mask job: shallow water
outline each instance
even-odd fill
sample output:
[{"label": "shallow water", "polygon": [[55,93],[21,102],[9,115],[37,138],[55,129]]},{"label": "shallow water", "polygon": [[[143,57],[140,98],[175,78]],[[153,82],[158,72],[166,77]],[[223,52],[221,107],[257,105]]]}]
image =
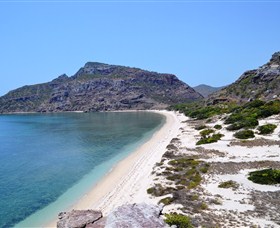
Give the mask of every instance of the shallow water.
[{"label": "shallow water", "polygon": [[90,188],[111,169],[114,164],[126,156],[149,138],[155,130],[165,121],[163,116],[155,113],[141,112],[132,112],[124,113],[79,113],[45,114],[0,115],[0,194],[0,227],[10,227],[27,218],[24,222],[16,226],[36,226],[56,215],[57,211],[65,209],[69,206]]}]

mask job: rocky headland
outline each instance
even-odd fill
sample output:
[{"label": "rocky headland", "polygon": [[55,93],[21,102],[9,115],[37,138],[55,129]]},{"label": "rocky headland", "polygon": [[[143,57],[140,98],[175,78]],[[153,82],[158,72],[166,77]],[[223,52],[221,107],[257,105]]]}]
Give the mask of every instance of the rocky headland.
[{"label": "rocky headland", "polygon": [[86,112],[97,111],[127,110],[132,109],[140,110],[153,109],[163,109],[172,104],[177,103],[182,103],[203,98],[202,96],[189,86],[178,79],[175,75],[169,74],[163,74],[147,71],[141,69],[93,62],[89,62],[79,69],[77,73],[70,77],[64,74],[53,80],[51,82],[21,87],[8,93],[0,98],[0,113],[27,112],[51,112],[74,111],[82,111]]},{"label": "rocky headland", "polygon": [[240,76],[240,78],[230,85],[215,93],[209,96],[207,102],[210,104],[214,104],[224,102],[237,102],[242,103],[257,99],[261,99],[267,101],[272,99],[276,99],[280,97],[280,52],[275,52],[272,56],[269,62],[257,69],[247,71]]}]

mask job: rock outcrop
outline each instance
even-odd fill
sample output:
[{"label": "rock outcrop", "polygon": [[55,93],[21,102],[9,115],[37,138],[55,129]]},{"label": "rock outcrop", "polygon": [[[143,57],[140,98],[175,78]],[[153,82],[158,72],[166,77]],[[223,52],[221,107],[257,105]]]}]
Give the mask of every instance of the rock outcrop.
[{"label": "rock outcrop", "polygon": [[107,217],[102,217],[102,213],[100,211],[90,210],[74,210],[70,212],[61,212],[59,215],[59,220],[57,224],[57,228],[122,228],[126,227],[141,228],[150,228],[154,227],[159,228],[170,227],[160,217],[162,209],[160,206],[152,205],[142,203],[140,204],[131,204],[125,205],[118,207],[111,212],[109,214]]},{"label": "rock outcrop", "polygon": [[161,207],[153,205],[149,205],[144,203],[140,204],[134,204],[124,205],[117,208],[111,212],[108,216],[106,220],[106,228],[117,228],[126,227],[141,228],[145,227],[147,228],[154,227],[161,228],[165,227],[169,227],[160,217],[162,209]]},{"label": "rock outcrop", "polygon": [[275,52],[269,62],[258,69],[248,71],[241,75],[241,77],[234,83],[211,95],[208,100],[208,103],[213,104],[226,101],[233,101],[241,103],[256,99],[261,99],[267,101],[280,98],[280,52]]},{"label": "rock outcrop", "polygon": [[64,74],[50,82],[41,84],[21,87],[8,93],[0,98],[0,113],[17,112],[50,112],[73,111],[104,111],[115,110],[138,109],[162,109],[174,103],[181,103],[202,98],[202,96],[189,86],[178,79],[175,75],[169,74],[162,74],[129,67],[110,65],[101,63],[89,62],[74,75],[70,77]]},{"label": "rock outcrop", "polygon": [[91,225],[95,223],[102,218],[102,214],[100,211],[92,210],[73,210],[70,212],[61,212],[58,216],[57,228],[83,228]]}]

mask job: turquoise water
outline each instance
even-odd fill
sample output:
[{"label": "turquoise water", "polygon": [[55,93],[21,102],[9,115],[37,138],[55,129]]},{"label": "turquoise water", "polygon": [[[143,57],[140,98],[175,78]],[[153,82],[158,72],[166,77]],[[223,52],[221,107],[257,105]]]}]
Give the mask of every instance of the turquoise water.
[{"label": "turquoise water", "polygon": [[130,112],[126,113],[80,113],[46,114],[0,115],[0,227],[23,226],[37,226],[55,217],[58,211],[65,210],[76,200],[87,191],[118,162],[144,142],[164,123],[164,116],[155,113],[141,112]]}]

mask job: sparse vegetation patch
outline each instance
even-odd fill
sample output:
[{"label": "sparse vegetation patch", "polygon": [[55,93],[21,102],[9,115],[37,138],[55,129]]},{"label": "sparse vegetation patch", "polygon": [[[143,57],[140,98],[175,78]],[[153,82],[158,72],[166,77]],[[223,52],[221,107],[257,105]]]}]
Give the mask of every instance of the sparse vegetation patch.
[{"label": "sparse vegetation patch", "polygon": [[222,182],[217,186],[220,188],[231,188],[236,189],[240,186],[239,185],[237,182],[230,180],[228,181]]}]

